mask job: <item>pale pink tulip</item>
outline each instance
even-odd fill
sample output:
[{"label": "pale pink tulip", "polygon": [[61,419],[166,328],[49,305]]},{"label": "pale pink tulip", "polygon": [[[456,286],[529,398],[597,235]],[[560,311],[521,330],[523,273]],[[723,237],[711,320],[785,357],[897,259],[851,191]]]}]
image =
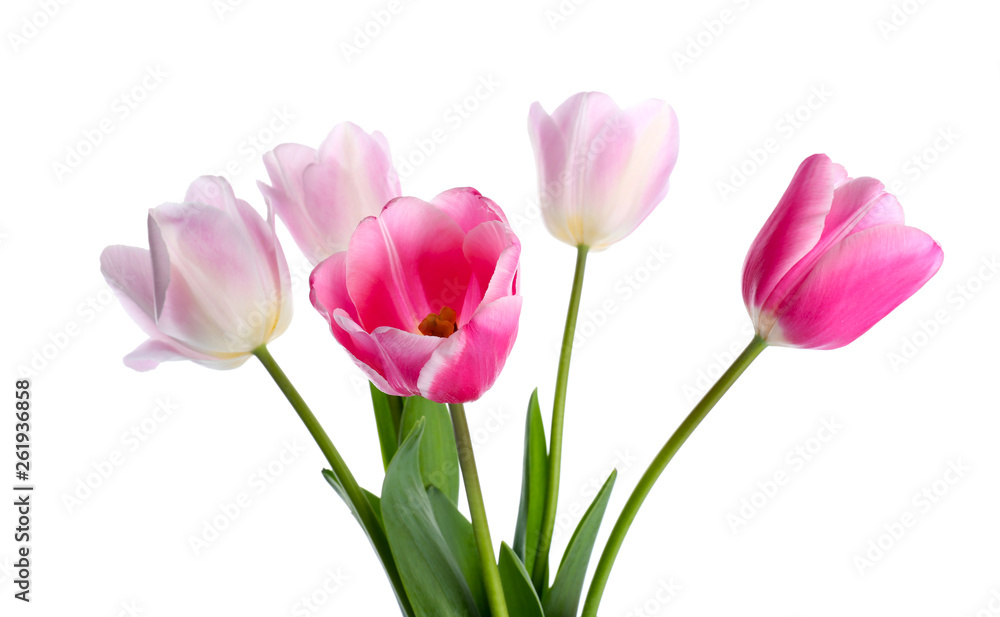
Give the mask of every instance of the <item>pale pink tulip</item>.
[{"label": "pale pink tulip", "polygon": [[247,202],[237,199],[227,181],[218,177],[201,177],[191,184],[183,203],[166,203],[148,211],[149,250],[121,245],[106,247],[101,256],[102,273],[118,297],[124,309],[151,338],[123,359],[126,365],[140,371],[150,370],[163,361],[187,359],[212,368],[227,369],[241,365],[254,349],[277,337],[286,329],[292,313],[289,270],[275,234],[271,211],[266,222]]},{"label": "pale pink tulip", "polygon": [[353,123],[345,122],[335,127],[317,150],[298,144],[281,144],[263,157],[272,186],[257,182],[269,206],[275,209],[304,255],[315,265],[332,254],[346,249],[349,238],[359,222],[367,216],[377,215],[389,200],[400,195],[399,179],[393,166],[387,141],[379,131],[369,134]]},{"label": "pale pink tulip", "polygon": [[537,165],[542,215],[549,232],[558,239],[573,246],[585,245],[594,250],[601,250],[629,235],[665,197],[678,152],[678,127],[674,110],[663,101],[651,99],[623,111],[606,94],[587,91],[570,97],[549,116],[537,101],[530,108],[528,125]]},{"label": "pale pink tulip", "polygon": [[520,244],[499,207],[472,188],[460,188],[443,192],[428,203],[408,196],[391,201],[378,216],[364,219],[351,237],[347,251],[336,253],[317,266],[311,276],[311,300],[316,309],[327,319],[335,336],[370,380],[385,393],[403,396],[419,395],[445,404],[477,400],[496,381],[516,338],[521,301],[517,286]]},{"label": "pale pink tulip", "polygon": [[944,257],[941,249],[929,235],[917,229],[905,226],[902,208],[894,196],[886,192],[882,183],[870,177],[849,179],[845,170],[821,153],[807,158],[800,166],[785,193],[749,249],[743,272],[743,297],[758,334],[770,344],[805,348],[834,349],[852,342],[918,290],[938,271]]}]

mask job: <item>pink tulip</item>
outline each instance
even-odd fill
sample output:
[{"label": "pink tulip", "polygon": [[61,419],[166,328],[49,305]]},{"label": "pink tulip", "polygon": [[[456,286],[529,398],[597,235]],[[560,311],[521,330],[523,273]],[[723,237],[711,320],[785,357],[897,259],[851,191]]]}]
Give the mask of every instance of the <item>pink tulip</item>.
[{"label": "pink tulip", "polygon": [[941,249],[930,236],[917,229],[905,226],[902,208],[894,196],[886,192],[882,183],[872,178],[848,178],[845,170],[821,153],[807,158],[799,167],[786,192],[752,244],[746,258],[743,275],[743,297],[758,334],[770,344],[804,348],[833,349],[851,343],[924,285],[938,270],[944,257]]},{"label": "pink tulip", "polygon": [[149,250],[121,245],[106,247],[101,256],[102,272],[126,311],[151,338],[123,359],[126,365],[142,372],[156,367],[160,362],[186,359],[212,368],[229,369],[241,365],[253,350],[284,332],[292,315],[289,270],[275,234],[271,211],[266,222],[249,204],[236,198],[227,180],[217,177],[201,177],[191,184],[183,204],[167,203],[148,211]]},{"label": "pink tulip", "polygon": [[605,93],[589,92],[574,95],[557,108],[550,117],[537,102],[530,107],[529,130],[537,165],[543,218],[550,233],[560,240],[574,246],[586,245],[593,250],[601,250],[629,235],[667,195],[669,179],[678,154],[678,127],[674,110],[662,100],[650,99],[623,112]]},{"label": "pink tulip", "polygon": [[389,202],[378,216],[364,219],[352,235],[347,250],[335,254],[318,265],[311,275],[311,302],[330,324],[333,334],[367,376],[383,392],[403,396],[419,395],[444,404],[477,400],[496,381],[516,338],[521,299],[516,286],[520,244],[499,207],[472,188],[458,188],[441,193],[429,203],[406,196]]},{"label": "pink tulip", "polygon": [[267,202],[287,226],[299,248],[313,265],[339,251],[346,250],[349,238],[359,222],[367,216],[377,215],[389,200],[400,195],[400,183],[391,160],[388,143],[380,132],[369,134],[353,123],[345,122],[335,127],[317,150],[297,144],[281,144],[264,156],[264,163],[273,186],[257,182]]}]

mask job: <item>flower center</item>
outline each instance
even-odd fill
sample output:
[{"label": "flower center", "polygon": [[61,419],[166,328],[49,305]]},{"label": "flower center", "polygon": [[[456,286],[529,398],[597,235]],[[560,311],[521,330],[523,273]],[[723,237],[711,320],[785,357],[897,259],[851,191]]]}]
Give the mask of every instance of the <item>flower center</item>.
[{"label": "flower center", "polygon": [[428,314],[418,325],[418,329],[421,334],[429,336],[435,336],[443,338],[447,338],[453,334],[458,328],[457,323],[457,315],[455,311],[446,306],[441,309],[440,314],[432,313]]}]

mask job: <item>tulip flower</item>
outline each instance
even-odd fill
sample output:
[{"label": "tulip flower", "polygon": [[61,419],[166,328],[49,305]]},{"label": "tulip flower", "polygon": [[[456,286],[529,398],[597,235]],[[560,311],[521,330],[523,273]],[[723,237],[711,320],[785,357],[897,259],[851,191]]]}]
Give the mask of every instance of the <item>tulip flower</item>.
[{"label": "tulip flower", "polygon": [[266,221],[247,203],[237,199],[227,181],[218,177],[201,177],[190,186],[183,204],[167,203],[148,211],[149,250],[127,246],[108,246],[101,255],[102,272],[128,314],[150,337],[124,359],[126,365],[140,371],[150,370],[163,361],[187,359],[212,368],[227,369],[242,365],[253,351],[284,332],[292,315],[289,271],[275,233],[272,213]]},{"label": "tulip flower", "polygon": [[405,196],[389,202],[378,216],[363,219],[351,237],[347,250],[334,254],[316,267],[311,276],[311,302],[329,323],[333,334],[377,388],[389,394],[403,396],[418,395],[442,403],[463,403],[477,399],[495,382],[516,338],[521,301],[516,287],[520,244],[499,207],[472,188],[449,189],[428,202]]},{"label": "tulip flower", "polygon": [[665,197],[678,151],[678,133],[677,120],[672,108],[663,101],[652,99],[623,111],[606,94],[595,92],[574,94],[549,116],[537,102],[530,107],[529,130],[537,164],[542,213],[547,228],[556,238],[573,246],[586,246],[593,250],[601,250],[629,235]]},{"label": "tulip flower", "polygon": [[389,200],[400,195],[399,179],[393,166],[387,141],[379,131],[369,134],[353,123],[345,122],[335,127],[317,150],[298,144],[281,144],[264,156],[264,163],[273,186],[257,183],[267,202],[286,225],[303,254],[315,265],[330,255],[346,249],[349,238],[360,221],[367,216],[377,215]]},{"label": "tulip flower", "polygon": [[848,178],[845,169],[819,153],[806,159],[800,166],[785,193],[749,249],[743,272],[743,297],[758,334],[770,345],[823,349],[834,349],[852,342],[919,289],[938,271],[943,259],[942,250],[928,234],[904,224],[903,210],[894,196],[886,192],[882,183],[872,178]]}]

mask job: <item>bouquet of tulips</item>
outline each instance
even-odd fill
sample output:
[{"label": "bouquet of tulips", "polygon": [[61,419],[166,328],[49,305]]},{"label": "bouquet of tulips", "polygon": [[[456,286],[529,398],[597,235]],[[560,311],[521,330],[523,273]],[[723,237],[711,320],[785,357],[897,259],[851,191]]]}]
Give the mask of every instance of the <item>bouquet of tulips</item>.
[{"label": "bouquet of tulips", "polygon": [[[665,197],[678,152],[677,117],[666,103],[652,99],[623,111],[605,94],[580,92],[549,114],[537,103],[530,108],[528,127],[537,163],[541,210],[549,232],[578,251],[548,428],[536,392],[530,395],[525,423],[522,486],[516,526],[510,541],[496,549],[489,528],[464,405],[478,399],[495,383],[515,342],[522,301],[518,279],[521,245],[499,205],[473,188],[448,189],[428,201],[403,195],[386,139],[348,122],[336,126],[319,148],[281,144],[263,158],[271,184],[258,183],[267,206],[266,220],[217,176],[195,180],[182,203],[166,203],[148,211],[149,249],[111,245],[101,255],[102,272],[128,313],[150,337],[125,358],[125,365],[144,372],[167,360],[189,360],[215,369],[233,369],[256,356],[281,390],[329,461],[322,476],[343,499],[378,555],[403,615],[410,617],[595,617],[620,547],[642,503],[673,456],[732,384],[768,345],[832,350],[852,342],[920,288],[938,271],[944,254],[930,236],[905,224],[900,203],[873,177],[852,178],[822,153],[806,158],[751,245],[743,266],[742,293],[756,335],[653,458],[616,520],[586,589],[586,575],[615,479],[613,472],[585,512],[555,568],[550,549],[558,508],[563,429],[572,349],[587,257],[627,237]],[[381,487],[361,488],[328,434],[267,349],[267,344],[287,329],[292,315],[289,269],[275,232],[276,213],[311,264],[310,302],[369,382],[385,477]],[[463,480],[471,521],[459,509],[459,482]]]}]

